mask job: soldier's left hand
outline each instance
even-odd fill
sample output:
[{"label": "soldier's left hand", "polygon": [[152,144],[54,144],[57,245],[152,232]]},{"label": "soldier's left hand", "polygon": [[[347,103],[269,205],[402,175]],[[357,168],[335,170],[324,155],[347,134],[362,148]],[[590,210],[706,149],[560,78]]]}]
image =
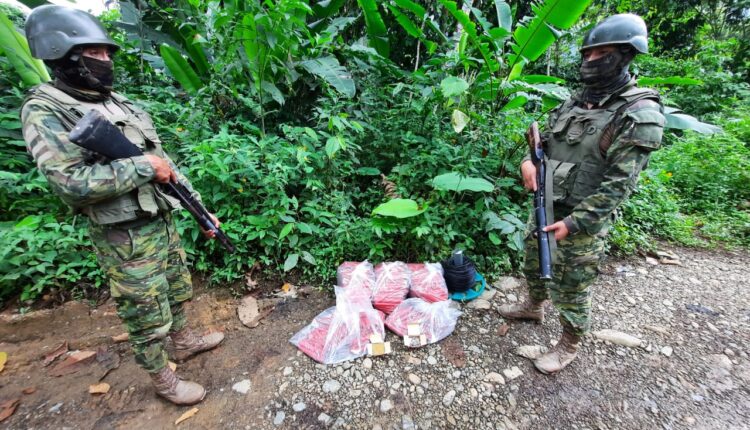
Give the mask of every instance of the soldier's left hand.
[{"label": "soldier's left hand", "polygon": [[548,226],[543,229],[546,232],[554,232],[555,240],[559,241],[564,239],[569,233],[568,229],[563,221],[558,221],[553,224]]},{"label": "soldier's left hand", "polygon": [[[215,232],[210,230],[205,230],[201,229],[201,230],[203,234],[206,238],[211,239],[215,237]],[[221,224],[217,217],[213,214],[209,214],[216,227],[219,228]]]}]

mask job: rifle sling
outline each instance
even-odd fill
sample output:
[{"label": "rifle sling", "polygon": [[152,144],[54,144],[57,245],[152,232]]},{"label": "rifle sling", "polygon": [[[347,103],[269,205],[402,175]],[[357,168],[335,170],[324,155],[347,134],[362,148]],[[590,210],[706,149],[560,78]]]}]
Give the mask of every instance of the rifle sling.
[{"label": "rifle sling", "polygon": [[[548,157],[545,152],[543,163],[545,164],[545,187],[544,191],[545,195],[545,210],[548,225],[555,222],[553,204],[553,171],[548,167],[550,166]],[[548,234],[551,259],[553,266],[555,262],[556,250],[557,246],[554,234]]]}]

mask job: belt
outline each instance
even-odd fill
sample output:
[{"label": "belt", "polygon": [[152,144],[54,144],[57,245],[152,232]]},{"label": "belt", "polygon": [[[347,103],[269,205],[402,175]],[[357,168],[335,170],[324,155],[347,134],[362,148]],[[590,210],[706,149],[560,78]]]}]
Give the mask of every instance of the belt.
[{"label": "belt", "polygon": [[148,218],[138,218],[134,220],[128,221],[123,222],[110,225],[107,227],[118,229],[127,230],[142,227],[158,219],[164,219],[161,215]]}]

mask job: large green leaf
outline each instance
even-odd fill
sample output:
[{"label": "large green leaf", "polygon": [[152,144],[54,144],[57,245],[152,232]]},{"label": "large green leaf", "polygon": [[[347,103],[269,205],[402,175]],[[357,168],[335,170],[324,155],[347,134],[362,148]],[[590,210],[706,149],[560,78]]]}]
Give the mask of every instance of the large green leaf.
[{"label": "large green leaf", "polygon": [[378,215],[399,218],[407,218],[419,215],[425,211],[426,207],[420,209],[418,205],[414,200],[408,199],[393,199],[378,206],[373,210],[372,215]]},{"label": "large green leaf", "polygon": [[549,83],[564,84],[565,80],[561,78],[553,76],[543,75],[525,75],[521,77],[520,76],[519,80],[531,84],[545,83]]},{"label": "large green leaf", "polygon": [[262,75],[267,62],[268,49],[257,29],[255,17],[251,14],[248,14],[243,17],[240,33],[240,38],[249,63],[249,68],[253,77],[258,84],[261,81]]},{"label": "large green leaf", "polygon": [[495,0],[495,4],[499,26],[508,32],[511,32],[512,28],[512,13],[510,5],[506,2],[501,0]]},{"label": "large green leaf", "polygon": [[25,37],[17,31],[12,23],[5,13],[0,13],[0,53],[3,53],[26,85],[31,86],[50,80],[50,77],[43,63],[39,60],[32,57]]},{"label": "large green leaf", "polygon": [[299,254],[293,253],[295,254],[289,254],[284,263],[284,267],[283,268],[284,272],[287,272],[293,269],[297,266],[299,259]]},{"label": "large green leaf", "polygon": [[316,1],[312,6],[314,18],[320,20],[331,16],[335,14],[346,2],[346,0],[324,0],[320,1]]},{"label": "large green leaf", "polygon": [[702,134],[711,134],[724,132],[720,127],[710,124],[702,122],[692,116],[688,115],[676,108],[670,107],[665,107],[665,117],[666,119],[665,128],[670,128],[684,130],[692,130]]},{"label": "large green leaf", "polygon": [[374,0],[357,0],[363,12],[367,29],[368,39],[371,46],[375,48],[380,55],[387,58],[390,52],[390,48],[387,28],[378,10],[377,2]]},{"label": "large green leaf", "polygon": [[160,47],[160,53],[168,69],[173,76],[187,92],[194,93],[203,87],[203,83],[193,69],[179,51],[169,45],[163,44]]},{"label": "large green leaf", "polygon": [[309,73],[322,78],[331,85],[339,92],[350,98],[356,94],[356,89],[354,81],[346,68],[341,65],[336,57],[332,55],[302,61],[298,64],[303,67]]},{"label": "large green leaf", "polygon": [[451,124],[453,128],[456,133],[461,133],[468,123],[470,118],[460,110],[457,109],[453,111],[451,118]]},{"label": "large green leaf", "polygon": [[400,12],[397,8],[392,6],[388,6],[388,8],[393,14],[397,21],[406,32],[413,37],[417,38],[421,38],[423,35],[423,33],[419,27],[408,17],[404,14]]},{"label": "large green leaf", "polygon": [[696,79],[686,77],[676,76],[670,77],[638,77],[638,84],[644,86],[652,86],[675,85],[699,85],[703,84],[703,81]]},{"label": "large green leaf", "polygon": [[450,76],[443,79],[440,85],[443,96],[447,98],[462,95],[469,87],[469,83],[461,77]]},{"label": "large green leaf", "polygon": [[483,178],[469,177],[463,176],[455,172],[451,172],[436,177],[432,179],[431,184],[434,188],[439,190],[454,191],[458,192],[463,191],[490,192],[494,190],[493,184]]},{"label": "large green leaf", "polygon": [[420,18],[424,18],[426,14],[426,11],[424,7],[410,0],[393,0],[400,8],[410,11]]},{"label": "large green leaf", "polygon": [[[511,47],[513,52],[509,54],[508,63],[513,69],[525,61],[532,62],[539,58],[555,40],[559,29],[567,30],[577,21],[593,0],[543,0],[532,3],[533,18],[525,23],[519,23],[514,32]],[[516,74],[520,75],[519,69]]]}]

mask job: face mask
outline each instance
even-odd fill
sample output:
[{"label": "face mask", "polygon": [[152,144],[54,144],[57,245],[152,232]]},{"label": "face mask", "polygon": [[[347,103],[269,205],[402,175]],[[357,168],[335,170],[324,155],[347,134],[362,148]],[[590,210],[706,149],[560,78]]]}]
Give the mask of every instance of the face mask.
[{"label": "face mask", "polygon": [[81,56],[84,65],[89,71],[92,77],[96,79],[107,89],[111,90],[114,79],[114,74],[113,63],[111,60],[107,61],[98,60],[90,57]]},{"label": "face mask", "polygon": [[[614,51],[598,59],[589,61],[583,61],[580,68],[581,78],[582,82],[586,85],[593,85],[603,81],[609,81],[613,78],[621,74],[623,67],[622,63],[623,57],[619,51]],[[624,64],[626,70],[628,64]]]},{"label": "face mask", "polygon": [[78,56],[55,64],[54,71],[55,76],[67,86],[80,89],[96,91],[102,95],[108,97],[111,91],[114,78],[113,61],[105,61],[83,56]]},{"label": "face mask", "polygon": [[584,85],[582,96],[584,101],[596,104],[597,103],[623,86],[630,81],[631,77],[628,70],[633,57],[630,51],[615,50],[598,59],[589,61],[583,61],[580,68],[581,80]]}]

